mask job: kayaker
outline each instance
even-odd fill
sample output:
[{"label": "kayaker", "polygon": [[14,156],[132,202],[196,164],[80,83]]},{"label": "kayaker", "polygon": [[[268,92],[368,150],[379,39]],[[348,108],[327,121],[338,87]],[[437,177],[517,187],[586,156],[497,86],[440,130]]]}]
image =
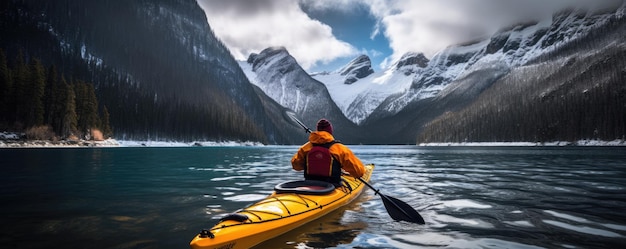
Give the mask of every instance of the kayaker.
[{"label": "kayaker", "polygon": [[349,148],[338,141],[334,140],[332,123],[325,119],[320,119],[317,123],[316,131],[312,132],[309,137],[309,141],[299,148],[296,154],[293,156],[291,161],[293,169],[297,171],[304,171],[305,180],[317,180],[329,182],[339,187],[341,180],[342,169],[354,177],[361,177],[365,172],[365,167],[359,158],[357,158]]}]

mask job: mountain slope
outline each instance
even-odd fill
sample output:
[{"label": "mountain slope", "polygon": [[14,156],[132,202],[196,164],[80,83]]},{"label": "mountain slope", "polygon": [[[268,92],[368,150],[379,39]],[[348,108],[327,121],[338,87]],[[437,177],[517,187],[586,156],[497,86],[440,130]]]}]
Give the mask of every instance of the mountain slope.
[{"label": "mountain slope", "polygon": [[415,74],[421,72],[428,61],[422,54],[408,53],[391,68],[383,72],[374,72],[367,56],[360,56],[346,65],[341,69],[334,72],[314,74],[313,77],[324,84],[328,89],[333,100],[339,107],[345,116],[353,122],[360,125],[368,116],[390,96],[404,93],[410,86]]},{"label": "mountain slope", "polygon": [[[595,13],[578,10],[566,10],[554,14],[552,19],[512,26],[497,33],[487,39],[450,47],[437,54],[430,60],[417,53],[408,53],[391,67],[383,72],[371,72],[367,57],[360,56],[337,71],[312,74],[313,78],[326,86],[332,99],[347,118],[358,125],[359,130],[369,135],[360,137],[364,143],[413,143],[425,124],[441,116],[462,110],[473,104],[480,98],[482,103],[489,103],[494,107],[511,103],[490,102],[491,97],[485,98],[482,92],[491,91],[493,96],[498,96],[503,89],[498,86],[503,79],[531,77],[555,78],[571,63],[584,63],[581,58],[598,59],[589,55],[602,54],[619,64],[620,60],[608,55],[620,54],[624,43],[624,32],[621,25],[624,14],[624,3],[619,8]],[[612,75],[610,82],[620,82],[622,75],[619,67],[596,67],[580,67],[579,75]],[[257,79],[255,84],[265,84],[264,78],[274,80],[283,78],[283,71],[267,69],[268,75]],[[538,64],[550,66],[527,76],[520,75],[520,68]],[[520,96],[529,93],[522,89],[539,87],[547,91],[551,91],[537,82],[528,85],[517,83]],[[266,93],[271,96],[279,88],[265,88]],[[477,122],[485,119],[481,116],[470,116]],[[445,120],[454,123],[463,123],[455,118]],[[572,81],[567,81],[563,84],[582,84]],[[298,84],[297,78],[291,78],[293,84]],[[493,117],[497,120],[497,113],[492,113]],[[439,127],[442,132],[446,130]]]},{"label": "mountain slope", "polygon": [[[553,19],[553,24],[535,44],[545,50],[516,67],[496,81],[470,104],[455,112],[449,112],[428,123],[418,137],[418,142],[515,141],[541,142],[554,141],[576,141],[582,139],[595,139],[606,140],[623,139],[626,132],[626,107],[622,104],[626,102],[626,55],[626,42],[622,39],[626,33],[626,22],[623,6],[615,12],[598,15],[575,11],[566,11],[556,14]],[[529,40],[514,41],[522,45]]]},{"label": "mountain slope", "polygon": [[328,91],[323,84],[310,77],[298,64],[294,58],[282,47],[268,48],[259,53],[250,55],[246,62],[239,62],[240,66],[246,74],[251,83],[255,84],[266,94],[271,98],[283,106],[295,112],[304,123],[310,128],[314,128],[317,121],[321,118],[328,118],[332,123],[340,138],[346,141],[351,141],[356,142],[353,138],[358,136],[359,132],[357,128],[353,123],[346,119],[339,109],[334,103],[331,98]]},{"label": "mountain slope", "polygon": [[[555,14],[551,20],[543,20],[542,22],[517,25],[509,29],[498,32],[488,40],[467,45],[451,47],[436,55],[429,64],[425,74],[416,76],[410,90],[401,96],[396,97],[385,106],[381,106],[378,110],[383,116],[389,113],[394,113],[398,110],[397,106],[402,106],[417,99],[423,99],[424,86],[437,85],[441,86],[440,90],[457,80],[467,78],[466,75],[483,70],[493,71],[494,68],[501,68],[496,74],[505,75],[507,71],[534,61],[541,60],[555,51],[559,51],[570,45],[574,41],[580,37],[587,36],[594,30],[599,29],[625,8],[623,6],[617,12],[603,13],[591,13],[582,11],[566,10]],[[444,95],[452,91],[436,92],[433,94]],[[470,84],[482,84],[480,80]]]},{"label": "mountain slope", "polygon": [[[237,140],[253,140],[272,143],[285,143],[285,138],[276,127],[275,117],[268,117],[267,108],[281,108],[260,98],[224,45],[215,37],[207,23],[205,14],[194,0],[133,1],[81,1],[77,0],[45,1],[30,0],[4,2],[3,21],[3,34],[0,43],[5,50],[13,54],[20,50],[26,51],[29,56],[40,58],[48,64],[55,64],[69,77],[74,77],[93,82],[102,105],[108,106],[115,135],[117,139],[200,140],[230,139]],[[8,54],[9,59],[15,55]]]}]

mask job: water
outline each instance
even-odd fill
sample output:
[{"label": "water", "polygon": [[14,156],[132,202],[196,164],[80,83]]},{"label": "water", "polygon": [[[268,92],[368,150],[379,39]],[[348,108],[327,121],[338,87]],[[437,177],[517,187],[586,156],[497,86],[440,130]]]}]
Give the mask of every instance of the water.
[{"label": "water", "polygon": [[[348,206],[303,227],[262,244],[258,248],[599,248],[623,248],[626,244],[626,148],[593,148],[480,147],[427,148],[411,146],[352,146],[353,151],[365,162],[377,164],[371,183],[383,193],[403,200],[419,211],[426,221],[426,225],[391,221],[380,199],[369,189]],[[188,243],[197,232],[214,224],[219,216],[243,207],[267,195],[275,185],[283,181],[300,179],[300,174],[291,170],[289,161],[297,146],[270,146],[262,147],[154,148],[53,149],[0,149],[0,220],[0,248],[188,248]]]}]

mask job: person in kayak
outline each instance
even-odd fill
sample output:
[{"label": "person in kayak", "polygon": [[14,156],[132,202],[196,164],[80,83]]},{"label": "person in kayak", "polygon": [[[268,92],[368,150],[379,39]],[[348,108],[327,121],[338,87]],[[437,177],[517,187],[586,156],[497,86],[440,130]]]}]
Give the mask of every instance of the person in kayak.
[{"label": "person in kayak", "polygon": [[312,132],[309,137],[309,141],[299,148],[297,152],[291,159],[292,168],[297,171],[304,171],[305,180],[316,180],[329,182],[339,187],[341,181],[342,169],[354,177],[361,177],[365,172],[365,168],[360,159],[356,157],[348,147],[333,138],[333,128],[331,123],[325,119],[320,119],[317,124],[316,131]]}]

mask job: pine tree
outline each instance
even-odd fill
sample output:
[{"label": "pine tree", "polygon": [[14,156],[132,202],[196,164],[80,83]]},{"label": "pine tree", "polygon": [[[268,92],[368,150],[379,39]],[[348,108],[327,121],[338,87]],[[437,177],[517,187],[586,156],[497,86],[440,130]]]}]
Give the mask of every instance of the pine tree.
[{"label": "pine tree", "polygon": [[12,84],[10,75],[6,56],[3,50],[0,48],[0,125],[4,126],[8,126],[8,123],[13,120],[10,116],[13,112],[10,107],[12,96]]},{"label": "pine tree", "polygon": [[63,93],[62,99],[64,103],[63,107],[62,116],[62,120],[60,128],[61,136],[66,138],[71,136],[75,134],[77,130],[76,100],[75,93],[73,85],[67,83],[64,77],[62,77],[60,83],[60,88]]},{"label": "pine tree", "polygon": [[14,116],[10,122],[14,122],[14,128],[18,129],[24,129],[24,120],[26,120],[27,112],[27,108],[29,104],[26,99],[26,88],[28,76],[28,68],[26,64],[24,59],[23,52],[20,50],[16,59],[16,67],[13,72],[12,75],[13,86],[12,91],[13,94],[12,103],[10,103],[10,107],[14,112]]},{"label": "pine tree", "polygon": [[56,134],[60,134],[60,113],[62,108],[59,106],[59,102],[58,100],[61,96],[59,89],[58,77],[56,67],[53,65],[49,68],[46,80],[45,95],[44,100],[45,114],[44,123],[51,125]]},{"label": "pine tree", "polygon": [[45,91],[45,70],[39,59],[32,58],[30,66],[30,72],[27,83],[26,90],[26,101],[30,104],[26,106],[26,110],[27,110],[25,123],[27,127],[31,127],[36,126],[43,125],[44,119],[44,106],[43,102]]},{"label": "pine tree", "polygon": [[112,130],[110,126],[110,115],[107,107],[105,106],[103,106],[103,113],[101,121],[102,122],[100,126],[101,128],[101,130],[105,139],[111,137],[112,135]]},{"label": "pine tree", "polygon": [[93,85],[85,82],[78,81],[74,84],[76,97],[76,103],[77,125],[78,131],[83,135],[88,135],[90,130],[93,128],[98,128],[99,123],[98,110],[98,104]]}]

